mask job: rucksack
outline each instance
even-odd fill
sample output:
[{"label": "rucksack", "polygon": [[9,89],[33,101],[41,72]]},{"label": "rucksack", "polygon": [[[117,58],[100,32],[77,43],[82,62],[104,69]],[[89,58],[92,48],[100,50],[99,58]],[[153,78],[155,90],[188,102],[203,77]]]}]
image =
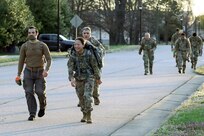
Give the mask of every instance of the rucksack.
[{"label": "rucksack", "polygon": [[[97,65],[100,70],[103,66],[103,62],[102,60],[103,58],[103,54],[98,48],[94,46],[91,42],[87,41],[85,45],[85,49],[91,50],[90,51],[94,56],[97,62]],[[72,46],[69,53],[70,55],[74,53],[75,51],[74,47]]]},{"label": "rucksack", "polygon": [[103,54],[98,48],[94,46],[91,42],[87,41],[85,47],[87,49],[91,51],[95,57],[98,64],[99,69],[101,69],[103,66]]}]

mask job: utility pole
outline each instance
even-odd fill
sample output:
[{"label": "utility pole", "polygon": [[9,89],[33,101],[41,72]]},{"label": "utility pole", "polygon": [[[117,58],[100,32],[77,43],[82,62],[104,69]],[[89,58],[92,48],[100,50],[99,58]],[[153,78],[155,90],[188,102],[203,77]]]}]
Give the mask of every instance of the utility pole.
[{"label": "utility pole", "polygon": [[140,40],[139,40],[141,44],[142,38],[142,0],[140,0],[139,7],[139,11],[140,15],[139,13],[140,21],[140,33],[139,31],[140,35]]},{"label": "utility pole", "polygon": [[58,49],[57,49],[60,53],[60,44],[59,40],[60,26],[60,8],[59,4],[60,6],[59,0],[57,0],[57,43],[58,47],[57,45]]},{"label": "utility pole", "polygon": [[159,42],[159,38],[158,27],[158,20],[159,16],[158,18],[159,14],[159,0],[158,0],[156,8],[156,38],[157,44]]}]

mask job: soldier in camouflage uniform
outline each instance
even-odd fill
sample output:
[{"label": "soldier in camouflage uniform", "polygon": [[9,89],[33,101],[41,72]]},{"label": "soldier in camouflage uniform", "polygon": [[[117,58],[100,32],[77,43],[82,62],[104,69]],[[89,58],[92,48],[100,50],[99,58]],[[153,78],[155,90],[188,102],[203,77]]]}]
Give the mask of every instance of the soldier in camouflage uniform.
[{"label": "soldier in camouflage uniform", "polygon": [[188,59],[190,54],[191,48],[191,46],[189,40],[185,37],[185,33],[182,33],[181,36],[182,37],[178,39],[175,44],[175,50],[178,60],[178,72],[181,73],[181,72],[185,73],[186,66],[186,62]]},{"label": "soldier in camouflage uniform", "polygon": [[177,28],[175,33],[172,35],[171,40],[171,49],[173,53],[173,57],[175,58],[176,62],[176,67],[178,64],[177,57],[175,51],[175,44],[176,40],[180,38],[180,35],[179,28]]},{"label": "soldier in camouflage uniform", "polygon": [[141,46],[139,50],[139,54],[141,55],[142,50],[143,52],[144,68],[145,70],[144,75],[147,75],[150,71],[150,74],[153,74],[153,70],[152,72],[153,67],[154,53],[155,50],[157,45],[156,46],[156,41],[154,39],[150,38],[150,34],[149,33],[145,33],[145,35],[141,42]]},{"label": "soldier in camouflage uniform", "polygon": [[69,79],[71,81],[71,85],[76,88],[76,92],[80,100],[81,104],[81,110],[83,113],[83,118],[81,119],[81,123],[82,122],[92,123],[91,116],[91,111],[93,110],[92,103],[92,96],[94,87],[94,83],[101,84],[100,75],[99,69],[98,69],[96,60],[94,56],[89,49],[85,49],[85,44],[86,40],[81,37],[78,37],[75,41],[74,46],[75,52],[71,54],[67,64],[68,65],[68,69]]},{"label": "soldier in camouflage uniform", "polygon": [[[43,117],[45,113],[45,109],[47,104],[46,99],[46,84],[45,77],[49,76],[48,75],[48,72],[50,68],[51,64],[51,59],[50,52],[46,44],[38,40],[37,41],[38,32],[37,28],[33,26],[30,26],[28,30],[28,41],[24,43],[21,47],[20,52],[18,67],[18,72],[17,79],[20,79],[21,74],[23,69],[23,87],[25,91],[25,94],[27,102],[28,110],[30,115],[28,119],[29,121],[33,121],[35,119],[37,108],[37,104],[35,96],[35,94],[37,94],[39,101],[40,109],[38,113],[38,117]],[[46,60],[46,64],[45,66],[45,62]]]},{"label": "soldier in camouflage uniform", "polygon": [[191,61],[192,65],[191,68],[196,69],[196,65],[198,60],[199,53],[202,49],[203,43],[202,44],[202,40],[199,36],[198,37],[196,33],[192,33],[194,34],[189,38],[189,40],[191,44],[191,48],[192,52],[191,57]]},{"label": "soldier in camouflage uniform", "polygon": [[[83,38],[87,40],[97,48],[102,57],[102,61],[104,59],[105,53],[105,49],[103,45],[97,40],[93,37],[91,35],[91,28],[89,27],[84,27],[82,30],[82,34]],[[99,86],[96,82],[94,85],[94,89],[93,93],[94,103],[95,105],[99,105],[100,101],[99,96]],[[102,72],[102,67],[99,67],[100,72]]]}]

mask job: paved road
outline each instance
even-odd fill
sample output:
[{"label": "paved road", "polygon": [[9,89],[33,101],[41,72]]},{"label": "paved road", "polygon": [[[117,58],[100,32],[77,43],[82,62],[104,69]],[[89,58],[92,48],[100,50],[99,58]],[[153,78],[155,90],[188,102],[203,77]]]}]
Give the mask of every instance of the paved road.
[{"label": "paved road", "polygon": [[[143,64],[142,57],[135,51],[125,51],[107,54],[105,66],[103,70],[103,83],[101,86],[101,104],[98,106],[94,106],[93,117],[93,124],[89,124],[79,123],[82,116],[79,108],[76,106],[78,102],[75,92],[68,82],[67,77],[67,58],[54,59],[52,67],[49,76],[47,79],[47,100],[48,104],[45,117],[41,118],[37,117],[34,122],[27,121],[28,115],[25,97],[22,87],[17,86],[14,81],[17,71],[17,67],[16,65],[0,67],[0,136],[42,136],[40,135],[48,136],[139,136],[148,135],[151,131],[153,129],[157,128],[160,124],[169,114],[177,106],[199,87],[204,80],[201,75],[196,75],[190,67],[190,63],[188,63],[186,74],[178,74],[174,59],[172,57],[169,46],[159,46],[156,52],[153,75],[144,76]],[[198,66],[204,63],[203,56],[200,60]]]}]

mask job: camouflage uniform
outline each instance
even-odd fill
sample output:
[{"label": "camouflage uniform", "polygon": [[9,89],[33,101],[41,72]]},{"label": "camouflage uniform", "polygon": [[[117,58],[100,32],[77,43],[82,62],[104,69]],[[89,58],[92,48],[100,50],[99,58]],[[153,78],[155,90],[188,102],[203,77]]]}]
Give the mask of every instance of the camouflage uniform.
[{"label": "camouflage uniform", "polygon": [[155,40],[151,38],[147,40],[148,39],[143,38],[141,42],[141,45],[139,53],[141,54],[141,53],[143,49],[143,55],[144,65],[145,71],[145,75],[149,73],[149,71],[151,75],[152,73],[153,64],[154,56],[154,49],[155,51],[157,44],[156,46],[156,42]]},{"label": "camouflage uniform", "polygon": [[178,62],[175,50],[175,46],[176,40],[180,38],[180,34],[178,30],[177,32],[172,35],[171,40],[171,48],[173,52],[173,57],[175,57],[176,63],[176,67],[178,64]]},{"label": "camouflage uniform", "polygon": [[[105,53],[105,49],[103,45],[97,40],[93,37],[90,37],[89,39],[89,43],[90,42],[97,48],[101,55],[102,56],[104,57],[101,59],[104,59]],[[99,86],[96,82],[94,85],[94,87],[93,96],[95,105],[98,105],[100,103],[99,96]],[[102,72],[101,68],[99,68],[99,71]],[[101,64],[104,64],[104,60],[103,63]]]},{"label": "camouflage uniform", "polygon": [[95,79],[100,79],[100,74],[99,69],[98,69],[96,60],[94,56],[90,51],[91,50],[84,49],[84,51],[82,55],[80,55],[75,52],[74,52],[71,54],[67,64],[68,68],[69,78],[70,82],[72,78],[74,78],[76,82],[76,92],[80,101],[81,110],[83,113],[87,113],[93,110],[92,103],[92,98],[93,90]]},{"label": "camouflage uniform", "polygon": [[178,32],[177,32],[173,34],[171,38],[171,48],[174,49],[175,48],[175,44],[176,40],[180,37],[180,33]]},{"label": "camouflage uniform", "polygon": [[190,54],[190,47],[191,49],[190,45],[191,46],[189,41],[186,37],[182,37],[178,39],[175,44],[175,51],[177,56],[178,62],[178,71],[180,74],[182,69],[183,71],[183,73],[185,73],[186,65],[186,61],[187,61]]},{"label": "camouflage uniform", "polygon": [[196,65],[197,63],[200,50],[202,50],[202,39],[198,36],[191,36],[189,39],[189,40],[191,44],[191,51],[192,49],[191,57],[191,61],[192,65],[191,68],[196,69]]}]

